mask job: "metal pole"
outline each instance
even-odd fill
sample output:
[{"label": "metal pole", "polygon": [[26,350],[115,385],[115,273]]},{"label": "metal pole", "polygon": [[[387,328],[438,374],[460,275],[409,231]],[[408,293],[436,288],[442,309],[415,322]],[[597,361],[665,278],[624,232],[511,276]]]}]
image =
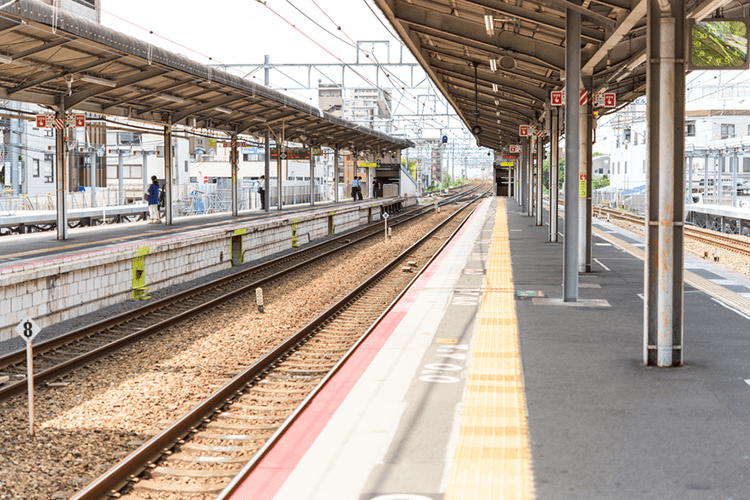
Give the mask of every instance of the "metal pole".
[{"label": "metal pole", "polygon": [[716,189],[717,195],[717,204],[723,204],[723,175],[725,168],[726,163],[726,159],[723,151],[722,151],[718,167],[718,171],[717,176],[718,180]]},{"label": "metal pole", "polygon": [[124,187],[124,155],[122,150],[118,150],[118,205],[125,205],[124,198],[125,200]]},{"label": "metal pole", "polygon": [[706,204],[709,202],[708,197],[708,179],[709,159],[709,155],[710,154],[706,153],[704,165],[704,176],[703,183],[704,181],[703,199],[703,203]]},{"label": "metal pole", "polygon": [[693,156],[691,152],[691,156],[688,159],[688,175],[689,183],[688,181],[689,189],[689,195],[690,203],[692,203],[693,197],[692,199],[693,193]]},{"label": "metal pole", "polygon": [[264,164],[265,162],[264,171],[264,199],[261,204],[265,207],[265,212],[270,212],[270,207],[269,205],[270,197],[270,132],[268,129],[265,132],[265,143]]},{"label": "metal pole", "polygon": [[529,153],[528,138],[525,137],[521,139],[522,143],[521,163],[520,181],[521,189],[521,204],[522,212],[527,211],[528,203],[527,178],[528,180],[527,170]]},{"label": "metal pole", "polygon": [[550,154],[549,181],[550,203],[550,242],[558,242],[558,236],[559,182],[559,107],[552,107],[551,111]]},{"label": "metal pole", "polygon": [[165,224],[170,225],[173,223],[172,203],[172,191],[171,187],[172,183],[172,160],[173,156],[172,151],[172,130],[171,119],[169,123],[164,126],[164,157],[165,193],[165,205],[166,209]]},{"label": "metal pole", "polygon": [[677,0],[648,0],[647,25],[647,117],[651,137],[648,156],[652,161],[649,171],[645,276],[644,327],[644,365],[667,367],[682,365],[683,329],[682,315],[683,295],[684,170],[685,68],[685,3]]},{"label": "metal pole", "polygon": [[[68,226],[67,213],[67,199],[68,171],[66,163],[66,129],[56,129],[56,216],[57,240],[63,240],[67,239]],[[65,120],[65,97],[62,95],[59,99],[57,118]]]},{"label": "metal pole", "polygon": [[588,98],[585,105],[580,105],[580,126],[581,140],[580,173],[584,175],[584,179],[582,179],[583,189],[578,198],[579,206],[579,272],[586,273],[591,272],[592,262],[592,233],[591,229],[592,221],[592,175],[593,171],[592,148],[593,110],[593,78],[589,75],[582,75],[583,89],[588,92]]},{"label": "metal pole", "polygon": [[33,437],[35,434],[35,425],[34,402],[34,389],[33,366],[33,348],[32,343],[30,340],[27,344],[27,378],[29,414],[29,434]]},{"label": "metal pole", "polygon": [[568,302],[578,302],[578,241],[579,205],[577,201],[579,196],[580,140],[580,119],[579,104],[581,57],[580,43],[581,33],[581,16],[579,12],[568,9],[566,16],[566,57],[565,66],[566,70],[565,145],[565,183],[564,226],[563,301]]},{"label": "metal pole", "polygon": [[310,205],[314,207],[315,201],[315,183],[314,172],[315,160],[313,152],[313,147],[311,146],[309,147],[310,161]]},{"label": "metal pole", "polygon": [[282,145],[280,140],[277,144],[277,209],[281,212],[283,205],[283,193],[282,170],[282,160],[281,156],[282,150]]},{"label": "metal pole", "polygon": [[95,166],[96,162],[96,154],[93,150],[89,152],[90,169],[89,167],[91,193],[90,198],[91,200],[90,205],[92,209],[96,206],[95,193],[96,185],[95,178],[96,170]]},{"label": "metal pole", "polygon": [[527,210],[526,215],[529,217],[533,217],[534,203],[533,181],[534,161],[534,137],[527,137],[527,143],[526,145],[528,153],[527,158],[527,176],[526,180],[527,184]]},{"label": "metal pole", "polygon": [[231,136],[231,149],[230,156],[232,185],[231,186],[231,196],[232,216],[238,216],[238,184],[237,180],[239,157],[237,143],[237,134],[234,132]]},{"label": "metal pole", "polygon": [[542,179],[543,175],[543,159],[544,155],[543,144],[543,140],[540,138],[537,139],[537,153],[536,186],[536,217],[535,226],[543,226],[543,184]]},{"label": "metal pole", "polygon": [[735,149],[733,157],[732,170],[732,206],[736,208],[737,202],[737,182],[738,160],[738,153],[736,149]]},{"label": "metal pole", "polygon": [[334,150],[334,177],[333,181],[334,193],[334,198],[335,204],[339,202],[338,178],[339,176],[339,150],[337,146]]}]

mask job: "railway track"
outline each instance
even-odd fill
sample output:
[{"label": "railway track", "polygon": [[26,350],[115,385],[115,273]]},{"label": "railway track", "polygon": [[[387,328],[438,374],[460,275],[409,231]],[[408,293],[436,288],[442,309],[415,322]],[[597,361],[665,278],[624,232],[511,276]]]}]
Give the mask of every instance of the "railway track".
[{"label": "railway track", "polygon": [[[35,385],[46,384],[50,386],[67,384],[60,378],[80,367],[87,365],[98,359],[141,339],[160,332],[180,322],[209,310],[235,297],[255,290],[285,275],[383,232],[381,223],[374,223],[355,231],[336,237],[203,285],[145,305],[139,308],[78,329],[34,346]],[[0,379],[8,379],[0,385],[0,402],[27,391],[25,351],[19,351],[0,358]],[[408,222],[434,209],[431,204],[389,218],[389,226],[394,227]],[[457,193],[437,203],[443,205],[457,202],[467,196],[473,196],[480,187],[475,186],[463,192]]]},{"label": "railway track", "polygon": [[459,218],[474,201],[469,201],[457,212],[399,255],[338,302],[241,373],[161,433],[151,439],[72,498],[72,500],[93,500],[112,496],[128,499],[160,497],[202,499],[227,498],[242,479],[248,474],[347,358],[375,327],[377,323],[416,278],[415,271],[425,268],[457,232],[471,214]]},{"label": "railway track", "polygon": [[[688,226],[684,226],[684,233],[687,238],[707,244],[742,255],[750,257],[750,240],[740,236],[729,235],[706,229]],[[642,226],[644,223],[644,218],[636,215],[623,213],[617,210],[611,209],[604,207],[597,207],[593,210],[599,214],[630,222]]]}]

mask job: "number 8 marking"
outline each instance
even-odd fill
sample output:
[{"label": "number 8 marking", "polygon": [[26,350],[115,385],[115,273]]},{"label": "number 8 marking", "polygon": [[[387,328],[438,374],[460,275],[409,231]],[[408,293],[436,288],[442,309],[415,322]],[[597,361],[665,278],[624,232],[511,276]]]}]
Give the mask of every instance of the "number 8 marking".
[{"label": "number 8 marking", "polygon": [[33,325],[28,321],[26,321],[23,326],[24,328],[23,335],[27,338],[28,338],[32,337],[33,333]]}]

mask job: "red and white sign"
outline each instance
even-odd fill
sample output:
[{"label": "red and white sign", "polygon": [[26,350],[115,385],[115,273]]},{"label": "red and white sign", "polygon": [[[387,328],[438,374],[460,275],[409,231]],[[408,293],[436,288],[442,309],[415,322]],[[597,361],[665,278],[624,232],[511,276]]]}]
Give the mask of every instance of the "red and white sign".
[{"label": "red and white sign", "polygon": [[587,105],[589,101],[589,92],[585,90],[581,90],[580,93],[580,105]]},{"label": "red and white sign", "polygon": [[519,145],[510,145],[509,148],[509,153],[521,153],[521,146]]},{"label": "red and white sign", "polygon": [[519,136],[523,137],[527,137],[529,134],[529,126],[527,125],[520,125],[519,128]]},{"label": "red and white sign", "polygon": [[562,106],[563,104],[563,91],[552,91],[551,94],[551,105],[554,106]]},{"label": "red and white sign", "polygon": [[616,94],[614,93],[605,93],[604,96],[604,107],[615,107],[616,105]]},{"label": "red and white sign", "polygon": [[204,176],[204,180],[203,183],[207,184],[208,182],[208,176]]},{"label": "red and white sign", "polygon": [[540,130],[536,132],[537,137],[541,138],[542,137],[544,136],[545,132],[546,131]]},{"label": "red and white sign", "polygon": [[54,118],[53,122],[54,124],[54,128],[59,129],[64,129],[65,127],[65,119],[59,118]]},{"label": "red and white sign", "polygon": [[85,127],[86,125],[85,114],[76,114],[74,119],[75,121],[75,127]]},{"label": "red and white sign", "polygon": [[47,126],[47,116],[45,115],[36,115],[36,127],[39,128],[46,128]]},{"label": "red and white sign", "polygon": [[68,127],[85,127],[86,123],[85,114],[66,115],[65,118],[57,118],[55,114],[49,114],[45,115],[36,115],[36,127],[41,128],[51,128],[62,129]]}]

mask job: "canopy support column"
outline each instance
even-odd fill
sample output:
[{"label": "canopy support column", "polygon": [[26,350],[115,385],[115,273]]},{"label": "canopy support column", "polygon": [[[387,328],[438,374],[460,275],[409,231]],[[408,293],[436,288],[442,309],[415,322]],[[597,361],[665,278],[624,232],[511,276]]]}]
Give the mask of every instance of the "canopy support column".
[{"label": "canopy support column", "polygon": [[543,164],[544,150],[542,137],[537,137],[537,157],[536,180],[536,209],[535,213],[536,217],[535,224],[537,226],[543,226],[543,185],[542,181],[543,173]]},{"label": "canopy support column", "polygon": [[169,225],[173,225],[172,198],[172,173],[173,169],[172,138],[172,126],[171,121],[164,127],[164,164],[165,186],[164,188],[166,213],[165,218],[165,224]]},{"label": "canopy support column", "polygon": [[237,181],[239,157],[237,145],[237,134],[233,133],[231,136],[231,150],[230,154],[231,172],[231,177],[232,181],[231,190],[232,215],[236,217],[238,214],[238,185]]},{"label": "canopy support column", "polygon": [[282,144],[280,140],[277,144],[277,210],[282,212],[283,204],[283,190],[282,173],[283,175],[282,166]]},{"label": "canopy support column", "polygon": [[314,207],[315,201],[315,183],[314,168],[315,166],[314,149],[312,145],[309,147],[310,161],[310,205]]},{"label": "canopy support column", "polygon": [[550,111],[551,115],[550,126],[550,156],[549,179],[550,205],[550,225],[549,242],[558,242],[558,235],[559,183],[559,107],[552,107]]},{"label": "canopy support column", "polygon": [[566,91],[565,102],[565,116],[566,120],[565,129],[565,167],[564,188],[565,194],[564,215],[564,250],[563,279],[563,301],[568,302],[578,302],[578,263],[579,185],[580,153],[580,114],[579,110],[581,62],[580,42],[581,38],[581,13],[567,8],[566,21],[566,36],[565,87]]},{"label": "canopy support column", "polygon": [[579,265],[578,270],[582,273],[590,273],[592,268],[592,233],[591,229],[592,221],[592,186],[593,162],[592,155],[593,107],[593,79],[591,75],[583,75],[581,79],[584,91],[588,93],[586,104],[580,106],[580,130],[581,136],[580,145],[581,149],[579,183],[580,181],[578,201],[579,205]]},{"label": "canopy support column", "polygon": [[270,212],[270,208],[269,204],[270,198],[270,132],[267,128],[265,132],[264,169],[264,199],[261,206],[265,207],[265,212]]},{"label": "canopy support column", "polygon": [[685,2],[678,0],[648,0],[647,27],[647,120],[651,135],[648,144],[648,201],[646,227],[644,326],[644,364],[648,366],[669,367],[681,366],[683,361],[683,276],[684,200],[685,84]]},{"label": "canopy support column", "polygon": [[339,192],[338,188],[339,172],[339,150],[337,146],[334,150],[334,177],[333,181],[334,195],[334,199],[335,203],[339,203]]},{"label": "canopy support column", "polygon": [[[57,240],[66,240],[68,231],[67,200],[68,172],[66,158],[66,135],[67,129],[63,128],[55,128],[56,138],[56,218]],[[56,118],[65,121],[65,96],[60,96]]]}]

